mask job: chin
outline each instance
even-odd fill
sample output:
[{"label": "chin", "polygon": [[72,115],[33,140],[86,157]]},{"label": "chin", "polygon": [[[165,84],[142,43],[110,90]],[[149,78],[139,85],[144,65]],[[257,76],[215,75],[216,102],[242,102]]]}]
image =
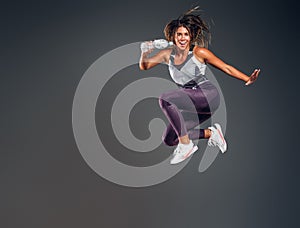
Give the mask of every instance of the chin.
[{"label": "chin", "polygon": [[181,47],[183,46],[178,46],[176,47],[180,50],[184,50],[190,47],[187,46],[183,47]]}]

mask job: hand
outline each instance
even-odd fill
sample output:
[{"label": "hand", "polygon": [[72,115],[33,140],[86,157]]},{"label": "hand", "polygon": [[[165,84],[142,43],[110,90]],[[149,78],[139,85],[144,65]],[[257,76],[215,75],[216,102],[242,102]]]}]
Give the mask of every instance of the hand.
[{"label": "hand", "polygon": [[244,84],[248,86],[249,85],[255,82],[257,79],[260,72],[260,69],[255,69],[253,73],[251,75],[248,80],[248,81]]},{"label": "hand", "polygon": [[150,54],[153,50],[154,49],[152,43],[154,42],[150,41],[148,41],[141,43],[141,46],[140,46],[142,53]]}]

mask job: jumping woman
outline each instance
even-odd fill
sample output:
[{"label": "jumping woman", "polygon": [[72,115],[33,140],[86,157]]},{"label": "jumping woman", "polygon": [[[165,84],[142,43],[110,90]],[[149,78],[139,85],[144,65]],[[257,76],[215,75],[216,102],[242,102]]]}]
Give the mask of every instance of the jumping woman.
[{"label": "jumping woman", "polygon": [[[159,101],[160,106],[169,121],[169,124],[163,136],[163,141],[166,145],[171,146],[177,145],[170,163],[175,164],[183,161],[192,155],[198,148],[191,140],[208,139],[208,145],[213,146],[218,146],[223,154],[227,149],[227,145],[220,124],[216,123],[207,129],[194,129],[212,116],[219,106],[220,102],[220,97],[217,89],[205,76],[206,66],[210,65],[218,69],[231,76],[243,81],[247,85],[252,84],[258,77],[260,69],[255,69],[252,74],[248,76],[232,66],[226,63],[216,56],[207,48],[210,40],[210,32],[207,25],[197,12],[198,6],[181,15],[178,19],[172,20],[165,26],[164,32],[166,39],[174,44],[171,48],[160,50],[156,55],[149,56],[153,49],[142,51],[139,64],[140,70],[147,70],[161,63],[168,65],[170,75],[174,82],[178,85],[178,89],[161,94]],[[196,121],[194,117],[195,113],[198,117]]]}]

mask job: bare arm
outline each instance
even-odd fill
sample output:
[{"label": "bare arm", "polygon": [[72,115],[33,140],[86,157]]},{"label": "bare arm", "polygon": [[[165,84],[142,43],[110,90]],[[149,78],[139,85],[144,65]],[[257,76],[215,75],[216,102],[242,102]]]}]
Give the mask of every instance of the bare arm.
[{"label": "bare arm", "polygon": [[149,56],[152,51],[153,50],[145,51],[147,52],[142,52],[141,55],[139,62],[139,68],[142,70],[147,70],[161,63],[166,63],[169,61],[169,57],[171,53],[171,49],[160,50],[155,56],[149,57]]},{"label": "bare arm", "polygon": [[257,78],[260,71],[259,69],[255,69],[252,74],[248,76],[235,68],[232,66],[227,64],[220,59],[212,53],[212,52],[205,48],[199,47],[195,47],[194,50],[194,54],[197,59],[201,62],[205,62],[213,66],[229,75],[246,82],[246,85],[249,85],[253,83]]}]

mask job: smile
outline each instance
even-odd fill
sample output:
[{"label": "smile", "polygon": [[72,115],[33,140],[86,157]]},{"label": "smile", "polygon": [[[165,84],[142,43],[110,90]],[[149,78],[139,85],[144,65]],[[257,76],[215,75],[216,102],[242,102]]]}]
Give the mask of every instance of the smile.
[{"label": "smile", "polygon": [[187,44],[187,41],[179,41],[180,46],[181,45],[183,45]]}]

